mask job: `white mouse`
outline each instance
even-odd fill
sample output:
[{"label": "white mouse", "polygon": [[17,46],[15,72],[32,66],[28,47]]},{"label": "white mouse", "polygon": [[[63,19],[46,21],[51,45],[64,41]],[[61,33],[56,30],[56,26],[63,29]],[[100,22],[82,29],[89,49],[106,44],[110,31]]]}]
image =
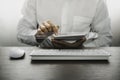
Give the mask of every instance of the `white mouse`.
[{"label": "white mouse", "polygon": [[25,51],[21,49],[17,48],[13,48],[11,49],[10,50],[10,55],[9,53],[10,58],[16,58],[14,59],[21,58],[25,55]]}]

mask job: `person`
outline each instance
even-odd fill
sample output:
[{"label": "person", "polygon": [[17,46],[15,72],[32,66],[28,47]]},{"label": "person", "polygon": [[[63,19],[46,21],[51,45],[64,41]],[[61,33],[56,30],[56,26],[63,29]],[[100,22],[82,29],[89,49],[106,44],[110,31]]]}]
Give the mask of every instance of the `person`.
[{"label": "person", "polygon": [[[101,47],[110,46],[110,45],[112,41],[112,35],[111,31],[110,20],[107,7],[105,1],[106,0],[27,0],[24,5],[22,13],[23,13],[23,16],[20,21],[18,25],[18,34],[17,36],[18,40],[24,43],[35,46],[39,46],[43,48],[47,47],[56,48],[71,48],[94,47]],[[87,34],[87,36],[80,38],[81,39],[73,42],[73,43],[62,40],[56,40],[54,39],[50,40],[49,37],[50,36],[53,34],[64,34],[62,33],[75,34]],[[38,44],[37,37],[38,35],[41,39]],[[96,36],[97,34],[97,38],[96,39],[92,39]]]}]

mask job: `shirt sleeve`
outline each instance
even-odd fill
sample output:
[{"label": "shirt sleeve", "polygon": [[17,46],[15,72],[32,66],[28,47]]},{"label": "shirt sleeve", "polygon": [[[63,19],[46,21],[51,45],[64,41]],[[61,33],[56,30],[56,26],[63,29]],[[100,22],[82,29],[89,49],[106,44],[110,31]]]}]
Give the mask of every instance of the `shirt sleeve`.
[{"label": "shirt sleeve", "polygon": [[35,35],[37,32],[37,28],[36,13],[36,0],[27,0],[24,5],[22,12],[23,17],[21,19],[18,24],[18,32],[17,36],[18,40],[24,43],[31,45],[37,45],[36,38],[35,40]]},{"label": "shirt sleeve", "polygon": [[98,37],[97,38],[90,41],[89,40],[84,43],[84,46],[87,47],[101,47],[110,46],[111,42],[112,42],[112,38],[111,25],[109,16],[107,6],[104,0],[99,0],[95,15],[92,23],[90,27],[91,27],[91,33],[94,33],[91,35],[95,34],[96,35],[97,33]]}]

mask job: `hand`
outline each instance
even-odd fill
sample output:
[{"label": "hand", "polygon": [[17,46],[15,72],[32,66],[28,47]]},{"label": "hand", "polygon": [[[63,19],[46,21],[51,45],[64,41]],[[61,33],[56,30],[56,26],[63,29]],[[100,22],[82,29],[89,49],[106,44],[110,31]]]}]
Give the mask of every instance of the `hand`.
[{"label": "hand", "polygon": [[56,25],[55,25],[50,21],[46,21],[42,23],[38,29],[38,30],[37,34],[42,35],[50,33],[48,32],[53,32],[54,34],[58,34],[58,29],[60,28]]},{"label": "hand", "polygon": [[46,21],[42,23],[39,27],[35,36],[36,37],[36,41],[40,43],[43,42],[44,39],[54,33],[55,34],[56,34],[58,33],[58,29],[59,27],[55,25],[50,21]]},{"label": "hand", "polygon": [[83,48],[83,43],[87,40],[85,39],[87,38],[83,37],[79,40],[77,40],[77,41],[73,43],[69,43],[65,41],[61,40],[54,40],[53,38],[52,43],[54,47],[54,48],[61,49],[77,49],[75,48],[79,49],[77,48]]}]

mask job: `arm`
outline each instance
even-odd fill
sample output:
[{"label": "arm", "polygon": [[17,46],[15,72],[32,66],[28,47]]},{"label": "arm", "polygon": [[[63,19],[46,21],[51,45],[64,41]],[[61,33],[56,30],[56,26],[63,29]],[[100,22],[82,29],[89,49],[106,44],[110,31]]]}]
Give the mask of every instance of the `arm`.
[{"label": "arm", "polygon": [[87,40],[84,44],[84,46],[87,47],[97,47],[110,46],[112,39],[112,35],[111,30],[110,21],[108,13],[107,7],[104,1],[105,0],[99,0],[98,7],[97,5],[96,13],[94,17],[93,21],[90,27],[91,27],[91,32],[93,32],[97,34],[98,34],[98,38],[94,40],[90,41],[87,42]]},{"label": "arm", "polygon": [[[36,0],[27,0],[27,2],[26,2],[24,7],[23,8],[23,13],[22,11],[23,16],[18,25],[18,32],[17,36],[18,40],[24,43],[35,46],[46,47],[52,47],[52,43],[50,41],[47,37],[49,35],[46,35],[46,28],[50,30],[49,32],[51,32],[51,28],[55,34],[56,32],[57,34],[57,26],[53,26],[51,22],[49,21],[45,22],[47,21],[43,22],[44,23],[40,25],[37,23],[36,8]],[[38,35],[42,38],[39,42],[38,44],[37,40],[38,41],[36,37]],[[42,36],[45,36],[43,35],[47,36],[43,38]],[[41,31],[42,29],[42,33],[41,35]]]},{"label": "arm", "polygon": [[18,28],[18,32],[17,36],[18,40],[24,43],[31,45],[37,45],[36,38],[35,40],[35,35],[37,32],[37,28],[36,13],[36,7],[35,9],[36,4],[36,0],[27,0],[27,1],[24,6],[23,9],[22,13],[23,15],[22,19],[19,21]]}]

